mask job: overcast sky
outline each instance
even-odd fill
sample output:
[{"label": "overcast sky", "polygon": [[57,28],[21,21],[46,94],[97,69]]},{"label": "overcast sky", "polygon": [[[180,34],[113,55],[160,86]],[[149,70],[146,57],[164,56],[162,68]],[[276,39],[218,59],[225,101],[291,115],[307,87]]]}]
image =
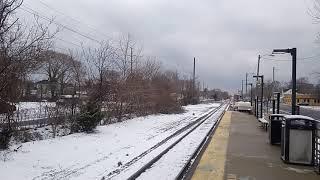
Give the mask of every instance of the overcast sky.
[{"label": "overcast sky", "polygon": [[[241,87],[241,80],[245,78],[245,72],[256,72],[258,54],[270,54],[274,48],[283,48],[298,47],[298,57],[307,57],[319,55],[318,59],[314,58],[298,62],[298,76],[306,76],[315,83],[318,79],[313,73],[320,70],[320,53],[319,44],[315,40],[320,29],[319,24],[315,24],[308,12],[308,8],[312,7],[312,0],[197,0],[58,0],[25,0],[24,8],[30,8],[48,17],[54,17],[57,22],[64,24],[99,40],[116,37],[120,34],[130,33],[143,47],[145,54],[159,57],[165,66],[177,69],[182,75],[191,75],[193,57],[197,58],[197,75],[199,80],[206,83],[210,88],[220,88],[234,92]],[[282,81],[290,81],[290,62],[282,61],[272,61],[264,59],[261,64],[261,73],[268,79],[272,78],[272,66],[276,67],[276,79]],[[82,42],[88,44],[95,43],[65,30],[59,33],[59,38],[79,44]],[[59,40],[56,45],[65,48],[75,48],[76,46]],[[276,59],[290,59],[289,54],[275,57],[265,57]],[[24,18],[31,17],[28,13],[20,11]]]}]

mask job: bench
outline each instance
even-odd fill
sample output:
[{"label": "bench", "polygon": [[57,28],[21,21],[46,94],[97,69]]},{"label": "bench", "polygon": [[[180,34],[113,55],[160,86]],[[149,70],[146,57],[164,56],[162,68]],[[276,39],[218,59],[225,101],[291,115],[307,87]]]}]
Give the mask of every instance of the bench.
[{"label": "bench", "polygon": [[261,124],[261,125],[267,132],[268,128],[268,125],[269,123],[266,119],[262,118],[258,118],[258,120]]}]

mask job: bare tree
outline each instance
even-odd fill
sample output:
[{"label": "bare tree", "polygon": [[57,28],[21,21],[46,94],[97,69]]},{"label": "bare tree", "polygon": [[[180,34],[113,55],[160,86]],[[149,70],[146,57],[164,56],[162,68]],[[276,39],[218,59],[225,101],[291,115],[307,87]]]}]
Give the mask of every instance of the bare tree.
[{"label": "bare tree", "polygon": [[70,72],[71,70],[71,81],[73,82],[74,86],[74,91],[77,92],[78,90],[79,94],[78,92],[79,99],[80,97],[82,88],[81,90],[81,88],[84,81],[86,75],[86,71],[84,67],[82,62],[77,60],[77,56],[75,55],[70,51],[71,63]]},{"label": "bare tree", "polygon": [[162,63],[157,62],[156,58],[154,57],[146,57],[146,60],[141,63],[141,65],[138,70],[142,73],[143,73],[143,76],[147,79],[151,79],[157,74],[160,72],[161,64]]},{"label": "bare tree", "polygon": [[49,50],[44,53],[45,57],[45,60],[43,64],[42,70],[47,77],[50,84],[51,98],[55,99],[56,98],[58,94],[63,94],[64,92],[65,83],[71,78],[71,70],[73,58],[68,55]]},{"label": "bare tree", "polygon": [[112,65],[115,54],[115,50],[110,41],[106,41],[108,42],[102,42],[98,48],[93,48],[95,49],[89,48],[83,48],[83,55],[87,63],[87,67],[89,71],[89,79],[94,82],[91,84],[96,84],[97,81],[97,87],[91,87],[94,88],[93,94],[96,96],[96,99],[100,105],[101,105],[104,98],[108,95],[106,87],[107,83],[107,79],[108,71],[112,69]]},{"label": "bare tree", "polygon": [[315,88],[313,84],[311,83],[307,77],[300,77],[302,78],[298,78],[297,81],[297,86],[298,92],[306,94],[313,94],[315,90]]},{"label": "bare tree", "polygon": [[[315,22],[316,23],[320,23],[320,0],[314,0],[313,3],[312,7],[308,7],[308,12],[309,14]],[[317,86],[316,84],[315,91],[317,92],[315,92],[320,98],[319,84],[319,82]],[[318,32],[317,39],[319,43],[320,35]],[[320,72],[318,72],[320,71],[316,72],[313,74],[318,74],[319,76]]]},{"label": "bare tree", "polygon": [[[117,68],[121,73],[123,78],[125,79],[126,78],[130,75],[131,72],[128,70],[133,69],[133,63],[137,64],[135,65],[137,68],[138,61],[141,56],[142,50],[142,48],[138,48],[137,45],[137,44],[133,37],[129,34],[126,35],[122,35],[119,39],[119,41],[116,48],[116,57],[115,64]],[[135,50],[134,53],[136,54],[133,54],[133,50]]]},{"label": "bare tree", "polygon": [[320,81],[318,81],[318,82],[315,86],[315,93],[316,97],[320,99]]},{"label": "bare tree", "polygon": [[[23,2],[23,0],[1,0],[0,3],[0,101],[6,103],[13,103],[18,101],[21,96],[20,83],[26,75],[37,69],[40,65],[43,58],[43,52],[47,50],[51,47],[53,38],[57,31],[50,33],[49,29],[51,22],[45,25],[40,22],[36,17],[35,20],[35,24],[30,26],[21,23],[15,15],[16,10],[19,9]],[[11,116],[8,116],[8,121],[9,129],[11,129]],[[12,114],[13,108],[10,108],[8,114]]]},{"label": "bare tree", "polygon": [[19,21],[19,19],[15,17],[14,13],[22,4],[24,0],[2,0],[0,6],[0,79],[0,98],[5,99],[8,101],[18,98],[15,91],[13,96],[8,96],[12,89],[18,89],[15,80],[20,79],[24,76],[37,68],[41,64],[39,63],[43,58],[43,51],[48,49],[51,45],[51,40],[56,33],[50,34],[49,29],[49,25],[43,25],[36,19],[36,24],[30,27],[22,25]]},{"label": "bare tree", "polygon": [[65,110],[66,109],[62,106],[58,104],[54,105],[56,106],[46,106],[46,110],[48,113],[48,119],[49,119],[52,131],[52,137],[55,138],[57,134],[58,126],[62,124],[63,124],[63,120],[67,117],[64,116]]},{"label": "bare tree", "polygon": [[314,0],[313,3],[312,7],[308,7],[308,12],[309,14],[317,24],[318,23],[320,22],[320,1],[318,0]]}]

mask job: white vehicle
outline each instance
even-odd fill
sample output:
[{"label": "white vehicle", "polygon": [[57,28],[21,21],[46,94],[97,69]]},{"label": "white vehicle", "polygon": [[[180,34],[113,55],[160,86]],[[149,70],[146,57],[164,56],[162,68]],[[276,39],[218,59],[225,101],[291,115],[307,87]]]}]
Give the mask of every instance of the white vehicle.
[{"label": "white vehicle", "polygon": [[240,101],[241,102],[236,102],[234,106],[234,110],[241,111],[245,111],[251,113],[252,111],[252,107],[250,102],[246,102]]}]

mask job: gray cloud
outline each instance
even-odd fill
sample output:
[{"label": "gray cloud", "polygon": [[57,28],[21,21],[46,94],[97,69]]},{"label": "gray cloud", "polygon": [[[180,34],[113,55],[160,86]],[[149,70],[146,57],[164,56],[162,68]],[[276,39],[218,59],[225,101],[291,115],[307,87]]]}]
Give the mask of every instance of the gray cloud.
[{"label": "gray cloud", "polygon": [[[83,22],[79,23],[48,9],[36,0],[25,0],[26,4],[30,7],[49,16],[55,16],[57,21],[64,23],[86,33],[100,40],[110,36],[114,38],[117,34],[130,32],[138,41],[142,43],[146,54],[151,54],[159,57],[165,65],[176,68],[184,74],[190,74],[192,67],[192,60],[195,55],[197,59],[197,74],[200,81],[206,82],[211,88],[215,87],[229,90],[233,90],[240,87],[241,80],[245,78],[245,72],[255,72],[258,54],[270,53],[274,48],[298,47],[298,56],[303,57],[318,54],[318,44],[314,43],[319,26],[312,24],[312,20],[307,11],[307,6],[312,0],[307,1],[295,0],[268,0],[227,0],[204,0],[200,1],[182,0],[112,0],[105,1],[101,0],[71,0],[67,1],[59,0],[49,0],[43,1],[58,10]],[[281,81],[290,80],[290,62],[275,62],[263,60],[261,70],[271,80],[272,65],[277,67],[276,77]],[[310,76],[311,71],[316,71],[319,67],[319,63],[315,60],[310,62],[298,63],[299,76]],[[90,44],[91,42],[63,30],[60,36],[70,41],[78,43],[83,42]],[[99,28],[99,34],[82,23]],[[60,42],[63,46],[67,47],[71,45]],[[288,55],[279,58],[290,58]]]}]

